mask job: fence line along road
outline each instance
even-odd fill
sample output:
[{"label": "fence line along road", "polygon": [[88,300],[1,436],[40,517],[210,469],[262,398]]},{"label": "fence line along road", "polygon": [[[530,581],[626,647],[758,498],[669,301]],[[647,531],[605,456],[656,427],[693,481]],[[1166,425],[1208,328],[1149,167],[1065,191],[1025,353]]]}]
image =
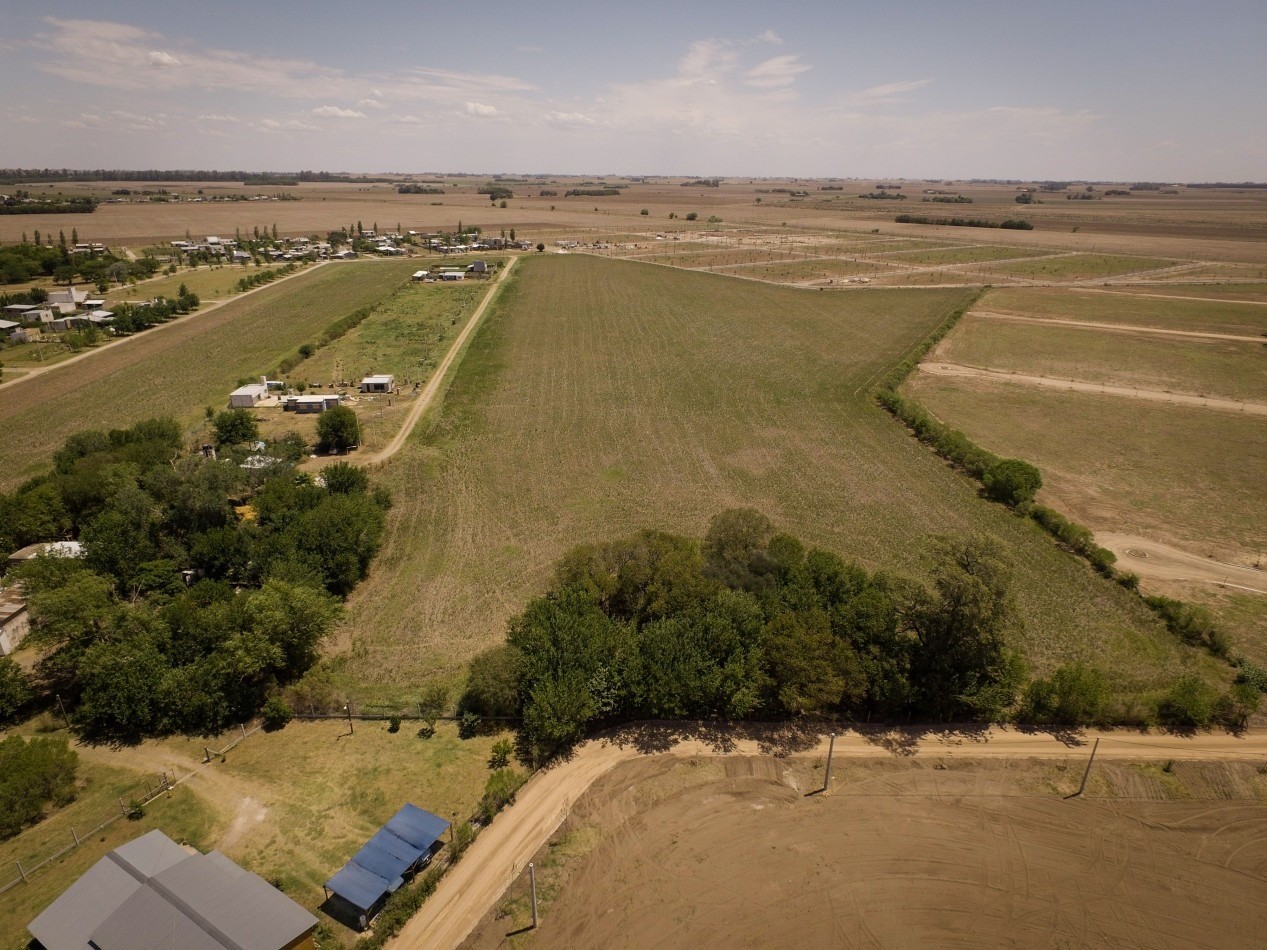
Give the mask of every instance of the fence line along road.
[{"label": "fence line along road", "polygon": [[69,830],[71,841],[53,853],[28,866],[20,860],[16,861],[18,876],[0,886],[1,895],[20,884],[29,883],[30,878],[60,858],[72,851],[121,819],[125,818],[137,807],[143,808],[165,793],[170,791],[197,775],[214,761],[260,730],[261,726],[257,725],[248,730],[244,725],[239,727],[240,735],[222,749],[216,751],[204,746],[207,757],[202,767],[179,776],[175,771],[161,773],[155,785],[151,787],[147,779],[143,785],[144,791],[129,802],[122,797],[118,799],[119,809],[93,828],[83,831],[71,826]]}]

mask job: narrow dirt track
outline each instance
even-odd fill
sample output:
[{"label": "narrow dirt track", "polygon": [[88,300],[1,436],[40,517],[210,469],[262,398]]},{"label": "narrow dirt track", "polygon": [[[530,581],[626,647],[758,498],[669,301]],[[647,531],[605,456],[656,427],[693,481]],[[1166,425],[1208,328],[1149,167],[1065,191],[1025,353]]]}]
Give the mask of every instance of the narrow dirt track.
[{"label": "narrow dirt track", "polygon": [[1190,331],[1166,329],[1133,324],[1120,324],[1053,318],[1032,317],[1009,313],[990,311],[972,311],[967,316],[987,319],[1055,326],[1138,335],[1158,335],[1172,337],[1235,341],[1259,344],[1267,342],[1263,336],[1242,335],[1205,331]]},{"label": "narrow dirt track", "polygon": [[919,371],[932,375],[948,377],[989,379],[1023,385],[1119,396],[1144,400],[1202,407],[1222,411],[1267,416],[1267,404],[1247,402],[1185,394],[1031,375],[943,362],[926,362],[919,365]]},{"label": "narrow dirt track", "polygon": [[486,309],[513,268],[518,257],[510,257],[459,335],[455,340],[415,401],[396,436],[379,452],[362,460],[357,460],[360,465],[369,466],[384,462],[400,451],[419,420],[431,405],[443,384],[451,367],[478,326]]},{"label": "narrow dirt track", "polygon": [[[719,731],[708,740],[679,738],[671,731],[648,727],[631,733],[598,738],[581,745],[568,760],[536,774],[518,794],[516,802],[485,829],[391,946],[395,950],[436,950],[457,946],[468,936],[525,865],[565,819],[572,804],[601,776],[617,765],[651,753],[690,756],[759,755],[782,751],[775,732],[768,739],[731,739]],[[1002,728],[957,730],[950,727],[939,731],[893,730],[851,731],[836,737],[835,756],[846,758],[873,758],[897,755],[971,759],[994,758],[1037,758],[1085,761],[1095,740],[1100,739],[1097,757],[1121,760],[1179,759],[1184,760],[1267,760],[1267,731],[1248,732],[1239,737],[1225,734],[1188,738],[1171,735],[1087,732],[1077,736],[1025,733]],[[824,756],[829,746],[826,737],[815,737],[797,744],[793,754]]]},{"label": "narrow dirt track", "polygon": [[1251,567],[1218,561],[1138,536],[1108,532],[1096,532],[1096,542],[1117,554],[1118,565],[1144,578],[1177,581],[1199,581],[1267,595],[1267,571],[1257,570]]}]

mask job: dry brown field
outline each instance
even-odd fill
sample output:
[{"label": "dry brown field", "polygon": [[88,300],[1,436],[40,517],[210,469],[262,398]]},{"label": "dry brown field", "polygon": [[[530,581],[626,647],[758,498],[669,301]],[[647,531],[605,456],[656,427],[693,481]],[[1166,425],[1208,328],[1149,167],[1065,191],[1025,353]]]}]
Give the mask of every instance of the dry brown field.
[{"label": "dry brown field", "polygon": [[898,946],[1192,946],[1238,949],[1258,941],[1261,905],[1267,894],[1267,780],[1254,762],[1097,765],[1084,798],[1065,800],[1081,776],[1076,767],[1039,761],[852,760],[838,772],[830,796],[806,794],[822,784],[822,761],[793,758],[681,759],[667,756],[631,762],[608,773],[574,804],[562,830],[535,857],[542,922],[535,932],[507,937],[529,923],[527,883],[521,875],[463,948],[499,947]]}]

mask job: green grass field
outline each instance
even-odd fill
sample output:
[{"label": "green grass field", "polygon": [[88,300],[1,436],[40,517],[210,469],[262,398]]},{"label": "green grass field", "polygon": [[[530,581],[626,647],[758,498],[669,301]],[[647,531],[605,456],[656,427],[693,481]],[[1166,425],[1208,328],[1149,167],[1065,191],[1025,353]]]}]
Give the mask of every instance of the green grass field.
[{"label": "green grass field", "polygon": [[1257,343],[1213,339],[1170,337],[1048,325],[968,316],[938,348],[939,358],[968,365],[1042,376],[1254,402],[1267,402],[1267,347]]},{"label": "green grass field", "polygon": [[[1117,292],[1080,291],[1052,288],[1002,288],[991,291],[976,304],[977,310],[1013,313],[1024,316],[1141,326],[1165,329],[1247,335],[1267,333],[1267,307],[1255,304],[1210,300],[1159,298],[1140,290],[1129,295]],[[1228,288],[1201,288],[1173,287],[1166,292],[1181,295],[1203,296],[1210,291]]]},{"label": "green grass field", "polygon": [[428,677],[455,678],[471,655],[503,638],[506,620],[547,584],[554,560],[571,546],[653,527],[699,536],[717,510],[747,504],[765,511],[780,527],[867,564],[918,576],[926,572],[932,535],[986,531],[1005,544],[1016,571],[1018,598],[1026,626],[1021,645],[1039,671],[1066,660],[1094,658],[1114,671],[1123,686],[1153,687],[1191,658],[1159,630],[1138,600],[1055,548],[1035,526],[979,499],[972,483],[950,470],[865,397],[868,386],[969,296],[957,290],[813,294],[722,277],[581,256],[545,256],[526,259],[474,340],[440,411],[378,476],[396,492],[386,543],[370,577],[351,598],[344,634],[350,680],[370,696],[404,695]]},{"label": "green grass field", "polygon": [[992,268],[993,272],[1001,275],[1040,280],[1085,280],[1114,277],[1166,268],[1181,262],[1172,260],[1105,254],[1075,254],[1066,256],[1008,263]]},{"label": "green grass field", "polygon": [[279,267],[268,265],[262,267],[235,265],[225,265],[218,267],[201,267],[191,270],[185,269],[174,275],[157,277],[129,287],[113,287],[104,295],[109,307],[124,302],[135,302],[153,299],[158,296],[175,297],[181,284],[185,284],[189,290],[199,295],[204,302],[231,296],[238,293],[237,284],[241,278],[260,272],[280,269]]},{"label": "green grass field", "polygon": [[0,420],[6,435],[0,450],[0,488],[10,488],[46,467],[53,453],[70,433],[86,429],[123,427],[151,416],[172,416],[197,428],[205,405],[223,409],[239,379],[261,375],[302,344],[318,337],[323,329],[350,312],[390,296],[416,267],[409,260],[328,265],[219,307],[140,334],[124,344],[58,368],[4,390],[0,403]]},{"label": "green grass field", "polygon": [[773,282],[799,282],[824,280],[855,276],[873,277],[894,273],[894,270],[878,262],[838,259],[801,259],[797,258],[765,264],[741,265],[727,268],[726,273]]},{"label": "green grass field", "polygon": [[1267,510],[1267,482],[1254,474],[1267,470],[1267,445],[1262,418],[1095,394],[1031,388],[986,380],[962,380],[918,374],[905,384],[913,395],[941,419],[962,430],[986,449],[1030,460],[1043,471],[1045,484],[1039,498],[1088,527],[1139,535],[1195,551],[1267,552],[1267,524],[1260,514]]},{"label": "green grass field", "polygon": [[[1136,295],[1145,296],[1178,296],[1197,297],[1207,299],[1267,303],[1267,284],[1259,283],[1231,284],[1204,283],[1149,286],[1145,285],[1122,288]],[[1196,279],[1195,272],[1192,276],[1186,275],[1189,280]]]}]

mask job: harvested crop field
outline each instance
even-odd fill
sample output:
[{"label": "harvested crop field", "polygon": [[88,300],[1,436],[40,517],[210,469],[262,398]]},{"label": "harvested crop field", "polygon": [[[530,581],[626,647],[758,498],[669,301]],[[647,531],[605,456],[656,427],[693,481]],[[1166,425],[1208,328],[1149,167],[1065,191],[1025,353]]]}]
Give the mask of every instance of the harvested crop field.
[{"label": "harvested crop field", "polygon": [[968,315],[938,347],[935,359],[1018,373],[1112,385],[1215,397],[1241,402],[1267,402],[1267,349],[1261,343],[1237,340],[1162,335],[1150,332],[1135,333],[1084,326],[1065,326]]},{"label": "harvested crop field", "polygon": [[0,487],[9,488],[46,467],[55,451],[69,434],[80,430],[122,428],[149,417],[170,416],[191,424],[205,405],[223,409],[239,379],[262,375],[302,344],[315,340],[324,328],[357,309],[388,297],[415,266],[407,261],[327,265],[217,307],[180,318],[76,362],[66,364],[4,390],[0,403],[0,421],[6,432],[0,454]]},{"label": "harvested crop field", "polygon": [[1267,485],[1252,473],[1267,471],[1267,425],[1261,417],[1103,395],[1032,388],[987,380],[963,380],[917,374],[905,384],[909,392],[940,419],[965,432],[980,445],[1002,455],[1023,458],[1041,467],[1045,484],[1039,499],[1091,528],[1145,536],[1201,554],[1218,553],[1221,559],[1241,563],[1267,548],[1262,512],[1267,511]]},{"label": "harvested crop field", "polygon": [[756,506],[782,528],[868,566],[922,576],[934,535],[983,532],[997,537],[1009,553],[1025,628],[1020,646],[1037,671],[1074,659],[1100,658],[1123,688],[1154,689],[1194,657],[1165,633],[1136,598],[1059,550],[1035,526],[979,499],[973,485],[938,460],[865,396],[869,385],[971,295],[961,290],[810,293],[717,276],[578,255],[551,255],[525,259],[488,314],[449,389],[444,406],[378,475],[395,493],[385,546],[370,577],[351,597],[344,633],[349,678],[359,689],[402,695],[430,676],[455,677],[473,654],[502,640],[507,620],[548,584],[556,559],[571,547],[654,527],[700,537],[711,517],[726,507]]},{"label": "harvested crop field", "polygon": [[979,301],[976,310],[1010,313],[1028,317],[1110,323],[1175,330],[1232,334],[1267,334],[1267,307],[1254,303],[1230,302],[1201,298],[1215,290],[1228,288],[1174,287],[1167,291],[1174,296],[1154,296],[1143,288],[1132,288],[1132,292],[1035,288],[1010,288],[993,290]]},{"label": "harvested crop field", "polygon": [[[1037,762],[894,761],[838,764],[831,796],[805,796],[821,782],[821,763],[765,757],[718,762],[660,757],[619,766],[577,802],[563,830],[536,857],[543,907],[540,927],[530,937],[532,947],[863,946],[1188,946],[1240,948],[1258,942],[1267,884],[1267,781],[1250,763],[1097,766],[1085,799],[1064,800],[1064,788],[1078,786],[1078,765]],[[525,882],[519,878],[499,908],[463,946],[477,948],[519,945],[505,936],[526,922]]]}]

